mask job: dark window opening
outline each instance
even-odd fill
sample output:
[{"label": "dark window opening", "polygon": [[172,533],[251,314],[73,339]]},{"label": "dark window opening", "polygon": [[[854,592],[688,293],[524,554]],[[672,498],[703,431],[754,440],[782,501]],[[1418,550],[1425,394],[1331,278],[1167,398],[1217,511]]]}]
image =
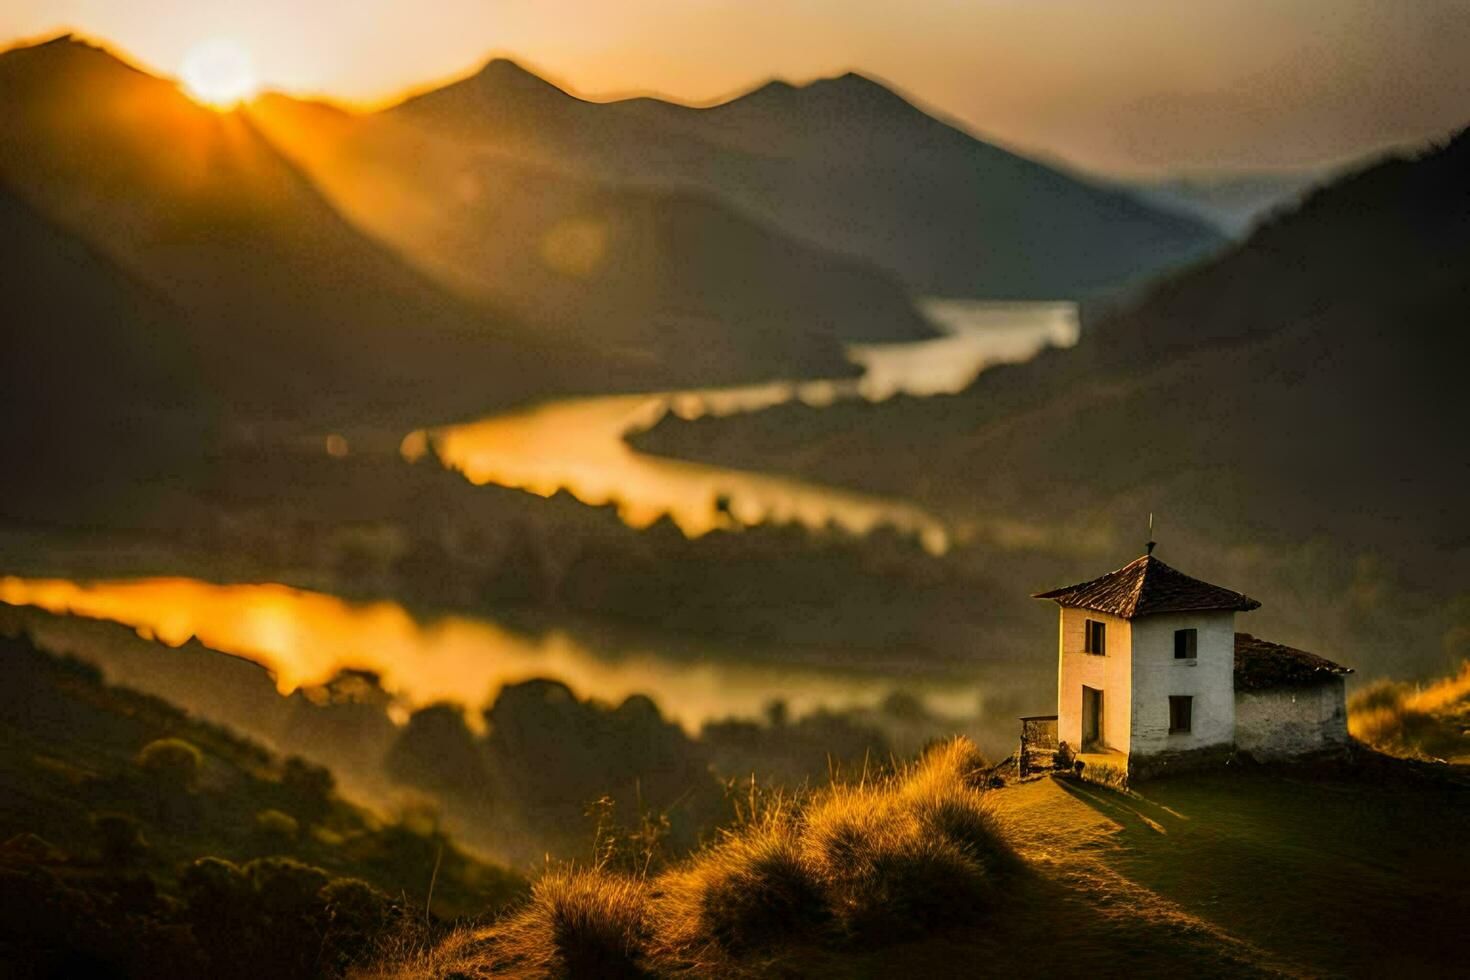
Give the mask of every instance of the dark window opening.
[{"label": "dark window opening", "polygon": [[1175,630],[1174,635],[1174,659],[1195,659],[1197,655],[1197,629],[1193,628]]},{"label": "dark window opening", "polygon": [[1169,696],[1170,723],[1169,728],[1170,734],[1179,733],[1189,733],[1192,729],[1192,696]]},{"label": "dark window opening", "polygon": [[1105,655],[1105,623],[1092,620],[1085,620],[1084,641],[1084,653]]}]

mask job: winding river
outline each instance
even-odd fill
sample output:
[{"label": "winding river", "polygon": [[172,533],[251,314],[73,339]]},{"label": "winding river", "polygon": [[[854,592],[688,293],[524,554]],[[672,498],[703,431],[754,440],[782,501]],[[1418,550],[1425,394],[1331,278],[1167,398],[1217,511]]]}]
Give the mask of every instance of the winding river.
[{"label": "winding river", "polygon": [[959,392],[989,365],[1027,360],[1046,346],[1071,346],[1078,338],[1077,310],[1072,303],[991,303],[929,299],[921,308],[943,335],[915,343],[854,345],[848,355],[865,370],[858,379],[776,382],[742,387],[565,400],[468,424],[412,433],[403,443],[404,454],[413,458],[432,448],[442,461],[476,484],[494,483],[548,496],[564,489],[589,506],[615,503],[625,523],[644,528],[666,513],[691,538],[729,524],[796,523],[815,529],[834,525],[861,536],[882,523],[917,537],[932,554],[948,549],[949,534],[940,520],[912,504],[769,475],[693,463],[638,453],[624,441],[626,434],[652,426],[669,411],[683,418],[748,412],[795,400],[819,407],[844,399],[883,400],[900,393],[921,396]]},{"label": "winding river", "polygon": [[[711,718],[755,715],[777,693],[796,711],[870,705],[897,687],[923,696],[934,709],[959,716],[974,714],[977,679],[959,685],[943,668],[909,664],[890,672],[842,670],[827,664],[796,665],[773,657],[737,659],[664,637],[596,646],[567,632],[523,633],[483,617],[460,615],[418,618],[393,601],[354,603],[334,596],[272,584],[217,584],[182,578],[91,581],[0,577],[0,603],[125,624],[144,636],[177,647],[195,636],[208,647],[255,661],[271,671],[281,692],[325,682],[346,669],[373,670],[404,708],[445,699],[476,706],[507,684],[533,677],[560,678],[581,695],[616,700],[636,692],[651,695],[673,719],[693,729]],[[563,487],[590,505],[616,501],[626,523],[644,527],[666,512],[692,537],[729,522],[796,521],[816,528],[833,522],[860,534],[883,522],[916,534],[932,552],[947,547],[946,529],[938,520],[909,503],[859,495],[792,480],[639,454],[622,437],[670,412],[686,417],[748,411],[798,398],[816,406],[854,397],[880,401],[898,392],[927,395],[961,390],[990,364],[1027,359],[1045,346],[1075,343],[1078,317],[1072,304],[993,304],[930,302],[925,308],[944,336],[917,344],[856,346],[850,354],[866,370],[858,380],[768,384],[728,389],[579,399],[408,437],[406,455],[432,450],[477,485],[492,482],[548,496]]]}]

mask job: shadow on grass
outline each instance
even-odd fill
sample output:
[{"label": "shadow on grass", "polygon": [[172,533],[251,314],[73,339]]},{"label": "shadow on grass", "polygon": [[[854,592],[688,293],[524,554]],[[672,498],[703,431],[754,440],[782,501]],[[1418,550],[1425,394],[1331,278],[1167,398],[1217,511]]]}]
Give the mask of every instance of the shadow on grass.
[{"label": "shadow on grass", "polygon": [[1135,794],[1123,792],[1073,779],[1062,778],[1056,781],[1066,793],[1130,829],[1142,829],[1166,836],[1169,831],[1161,821],[1145,813],[1141,807],[1147,806],[1155,810],[1160,818],[1180,820],[1188,819],[1174,810],[1152,802]]},{"label": "shadow on grass", "polygon": [[1307,965],[1311,971],[1363,975],[1448,975],[1462,972],[1464,923],[1470,916],[1470,894],[1464,883],[1470,863],[1470,793],[1447,773],[1434,778],[1382,764],[1344,769],[1305,765],[1204,773],[1145,784],[1141,792],[1120,793],[1087,784],[1057,781],[1064,793],[1120,826],[1099,858],[1118,875],[1192,915],[1216,922],[1269,954]]}]

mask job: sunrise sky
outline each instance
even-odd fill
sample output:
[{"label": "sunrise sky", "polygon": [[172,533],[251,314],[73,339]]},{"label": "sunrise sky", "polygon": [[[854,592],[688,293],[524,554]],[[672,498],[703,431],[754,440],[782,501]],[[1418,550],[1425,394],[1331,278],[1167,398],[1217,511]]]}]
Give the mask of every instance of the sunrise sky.
[{"label": "sunrise sky", "polygon": [[163,74],[178,75],[188,53],[209,39],[224,38],[246,50],[267,87],[371,104],[469,72],[493,53],[509,55],[582,94],[599,97],[647,91],[687,101],[709,101],[776,75],[799,81],[853,67],[882,78],[921,102],[1007,144],[1094,170],[1137,175],[1176,171],[1291,168],[1327,164],[1383,146],[1441,135],[1470,121],[1470,13],[1464,0],[919,0],[902,4],[888,0],[499,0],[252,0],[0,0],[0,44],[74,29]]}]

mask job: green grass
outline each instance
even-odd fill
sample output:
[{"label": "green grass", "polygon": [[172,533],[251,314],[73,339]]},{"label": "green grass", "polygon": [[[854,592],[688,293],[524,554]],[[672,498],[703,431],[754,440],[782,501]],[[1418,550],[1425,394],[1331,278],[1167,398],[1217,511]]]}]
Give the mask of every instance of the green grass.
[{"label": "green grass", "polygon": [[1461,939],[1470,914],[1470,789],[1439,778],[1416,779],[1389,763],[1352,773],[1309,769],[1230,772],[1156,782],[1127,795],[1065,783],[1070,798],[1118,825],[1102,855],[1108,867],[1182,909],[1306,971],[1363,975],[1430,975],[1450,970],[1463,954]]}]

